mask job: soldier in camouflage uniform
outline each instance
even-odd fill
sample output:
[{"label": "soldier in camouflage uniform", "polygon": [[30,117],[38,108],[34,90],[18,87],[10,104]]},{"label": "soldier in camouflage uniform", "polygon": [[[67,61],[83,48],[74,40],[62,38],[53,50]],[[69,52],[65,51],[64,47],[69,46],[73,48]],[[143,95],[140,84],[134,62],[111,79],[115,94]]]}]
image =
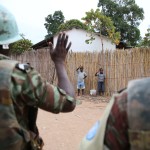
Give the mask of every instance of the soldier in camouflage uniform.
[{"label": "soldier in camouflage uniform", "polygon": [[[37,112],[38,108],[40,108],[46,111],[54,113],[64,112],[68,112],[73,111],[76,105],[75,94],[74,89],[68,78],[67,73],[65,67],[65,59],[68,51],[71,45],[71,43],[68,44],[68,36],[64,34],[59,34],[55,49],[53,49],[50,43],[50,54],[53,61],[54,62],[58,77],[58,86],[54,86],[50,84],[40,76],[38,72],[28,64],[21,64],[16,61],[10,60],[10,58],[1,54],[0,55],[0,123],[0,150],[41,150],[43,146],[43,142],[39,135],[36,123]],[[0,5],[0,45],[12,43],[20,39],[16,22],[12,14],[4,7]]]},{"label": "soldier in camouflage uniform", "polygon": [[143,79],[139,79],[130,81],[127,88],[125,90],[121,91],[121,93],[113,95],[113,96],[103,115],[101,119],[96,122],[96,123],[83,139],[80,145],[80,150],[150,150],[150,78],[145,78]]}]

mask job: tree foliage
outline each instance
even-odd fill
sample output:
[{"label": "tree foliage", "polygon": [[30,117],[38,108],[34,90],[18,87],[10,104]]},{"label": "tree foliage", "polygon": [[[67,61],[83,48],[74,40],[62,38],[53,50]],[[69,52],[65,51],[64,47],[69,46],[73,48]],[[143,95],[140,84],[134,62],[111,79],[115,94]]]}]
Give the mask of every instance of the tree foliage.
[{"label": "tree foliage", "polygon": [[53,15],[52,14],[48,15],[45,19],[46,23],[44,25],[47,31],[48,35],[45,36],[45,38],[51,37],[52,36],[58,32],[58,28],[60,25],[60,24],[64,23],[65,18],[62,12],[63,11],[55,11]]},{"label": "tree foliage", "polygon": [[144,37],[139,45],[139,46],[150,47],[150,27],[149,29],[148,27],[147,32],[145,35],[145,37]]},{"label": "tree foliage", "polygon": [[10,52],[14,54],[20,54],[26,51],[28,51],[32,50],[31,47],[33,45],[31,41],[32,40],[29,40],[24,38],[14,43],[10,44]]},{"label": "tree foliage", "polygon": [[59,26],[58,31],[58,32],[68,30],[74,28],[78,28],[87,30],[87,26],[80,21],[76,19],[73,19],[69,20]]},{"label": "tree foliage", "polygon": [[102,10],[103,14],[111,18],[114,23],[115,28],[116,26],[116,31],[120,32],[121,34],[121,39],[125,41],[133,46],[135,46],[137,42],[140,38],[140,31],[137,27],[139,26],[141,20],[142,21],[144,18],[144,13],[143,8],[140,8],[135,2],[135,0],[99,0],[98,7],[100,7]]},{"label": "tree foliage", "polygon": [[[95,12],[92,8],[91,11],[87,12],[86,11],[86,16],[81,19],[84,20],[86,25],[88,29],[88,31],[90,31],[92,33],[96,33],[101,37],[103,35],[104,35],[110,38],[114,43],[118,44],[120,39],[120,34],[119,32],[115,32],[115,28],[113,24],[113,23],[109,17],[107,17],[101,13],[99,9],[98,8]],[[94,36],[91,34],[90,37],[91,38],[85,41],[88,43],[90,43],[93,39],[94,41]]]}]

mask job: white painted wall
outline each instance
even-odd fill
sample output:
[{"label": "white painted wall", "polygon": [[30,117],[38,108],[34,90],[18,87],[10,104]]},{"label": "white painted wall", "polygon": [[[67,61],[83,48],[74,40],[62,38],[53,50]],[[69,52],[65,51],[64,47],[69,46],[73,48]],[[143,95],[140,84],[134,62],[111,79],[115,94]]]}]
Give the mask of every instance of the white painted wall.
[{"label": "white painted wall", "polygon": [[[74,52],[82,52],[89,51],[91,52],[96,51],[100,51],[102,50],[102,46],[101,41],[99,36],[95,35],[95,40],[93,40],[92,44],[86,44],[85,41],[86,40],[90,38],[86,35],[88,34],[85,30],[79,29],[73,29],[71,30],[65,31],[65,32],[69,37],[69,41],[73,42],[72,43],[70,50],[72,50]],[[105,37],[103,37],[103,46],[104,50],[115,50],[116,48],[115,44],[112,43],[111,40],[110,40]],[[59,35],[54,36],[54,46],[56,45],[56,41],[58,36]]]}]

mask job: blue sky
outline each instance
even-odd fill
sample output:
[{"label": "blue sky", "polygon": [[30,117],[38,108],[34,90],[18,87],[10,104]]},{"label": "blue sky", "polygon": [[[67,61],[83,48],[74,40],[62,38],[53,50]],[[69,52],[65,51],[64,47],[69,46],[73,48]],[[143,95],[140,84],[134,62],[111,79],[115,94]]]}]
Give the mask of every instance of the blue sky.
[{"label": "blue sky", "polygon": [[[25,37],[31,40],[33,44],[34,44],[44,39],[44,37],[47,33],[45,27],[44,28],[45,19],[49,14],[53,14],[55,11],[60,10],[62,11],[64,15],[66,20],[75,19],[80,19],[85,16],[85,12],[86,12],[92,9],[96,9],[97,7],[98,0],[23,0],[0,0],[0,3],[7,7],[14,15],[16,18],[18,25],[20,33],[24,33]],[[141,36],[144,36],[150,24],[149,10],[149,7],[148,0],[135,0],[138,5],[143,8],[145,13],[144,14],[145,18],[139,27],[139,28],[141,32]]]}]

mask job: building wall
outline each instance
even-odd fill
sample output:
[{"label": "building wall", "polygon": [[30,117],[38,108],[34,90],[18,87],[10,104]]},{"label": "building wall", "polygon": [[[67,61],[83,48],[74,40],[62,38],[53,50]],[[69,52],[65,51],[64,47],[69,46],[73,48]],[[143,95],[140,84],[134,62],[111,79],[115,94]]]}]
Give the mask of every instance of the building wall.
[{"label": "building wall", "polygon": [[[91,52],[96,51],[100,51],[102,50],[102,46],[100,37],[96,35],[95,36],[95,40],[90,44],[86,44],[85,40],[89,39],[88,34],[85,30],[79,29],[73,29],[71,30],[65,31],[65,32],[69,37],[69,41],[71,41],[72,42],[71,49],[73,52],[78,52],[89,51]],[[103,44],[104,50],[115,50],[116,48],[115,44],[112,43],[111,40],[107,39],[106,37],[102,37],[103,41]],[[58,36],[57,34],[54,38],[54,46],[56,45],[56,41]]]}]

